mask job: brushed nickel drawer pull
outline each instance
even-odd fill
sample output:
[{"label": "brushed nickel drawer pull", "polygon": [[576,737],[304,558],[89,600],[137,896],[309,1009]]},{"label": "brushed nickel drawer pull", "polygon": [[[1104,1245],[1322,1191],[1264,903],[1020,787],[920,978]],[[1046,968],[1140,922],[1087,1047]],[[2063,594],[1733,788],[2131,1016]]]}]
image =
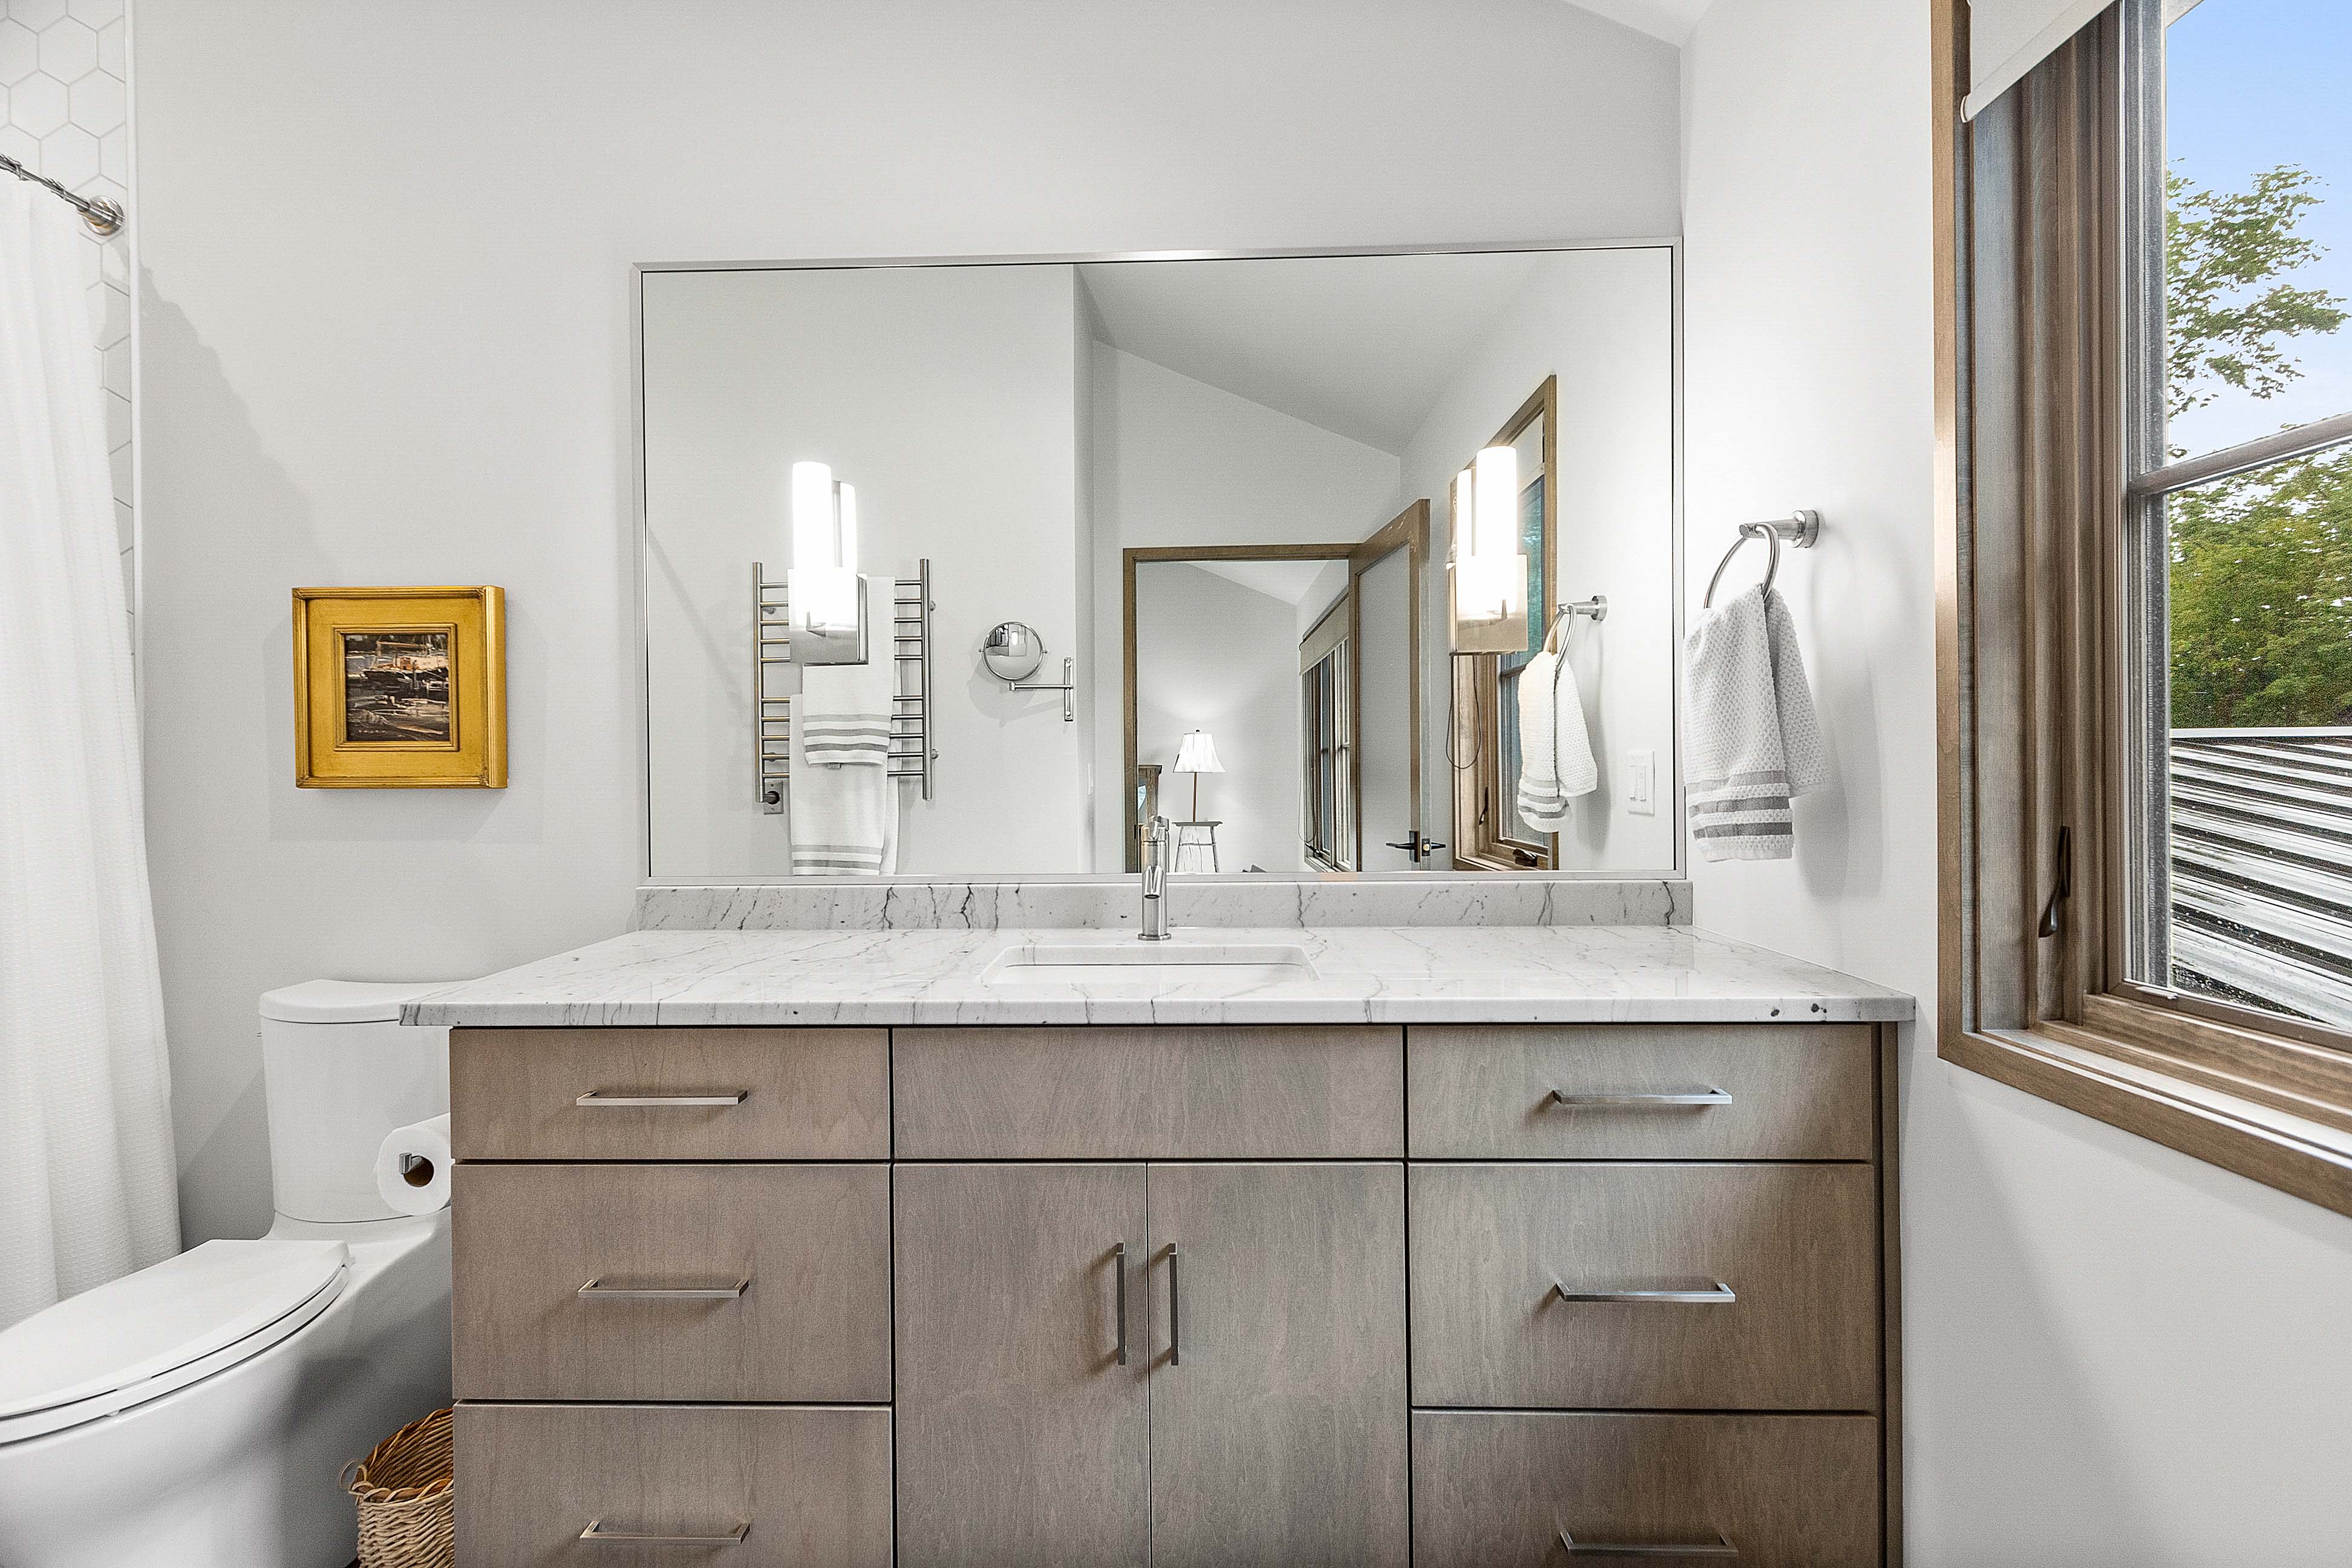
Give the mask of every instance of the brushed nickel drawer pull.
[{"label": "brushed nickel drawer pull", "polygon": [[1558,1300],[1568,1302],[1606,1302],[1688,1304],[1731,1304],[1737,1300],[1735,1289],[1722,1281],[1713,1281],[1704,1288],[1639,1289],[1597,1288],[1572,1288],[1555,1278],[1551,1289]]},{"label": "brushed nickel drawer pull", "polygon": [[1167,1250],[1169,1286],[1171,1349],[1168,1365],[1172,1368],[1181,1365],[1181,1320],[1179,1309],[1179,1251],[1177,1244],[1171,1242]]},{"label": "brushed nickel drawer pull", "polygon": [[1114,1245],[1110,1255],[1116,1280],[1115,1309],[1117,1319],[1117,1341],[1116,1358],[1118,1366],[1127,1366],[1129,1360],[1128,1321],[1129,1312],[1125,1245],[1122,1241]]},{"label": "brushed nickel drawer pull", "polygon": [[740,1089],[675,1095],[636,1094],[599,1089],[580,1094],[575,1100],[576,1107],[594,1109],[635,1108],[689,1108],[729,1107],[742,1104],[748,1096],[748,1090]]},{"label": "brushed nickel drawer pull", "polygon": [[1623,1091],[1573,1092],[1552,1089],[1546,1103],[1570,1107],[1646,1108],[1705,1107],[1732,1104],[1732,1096],[1727,1091],[1708,1086],[1691,1089],[1662,1092]]},{"label": "brushed nickel drawer pull", "polygon": [[728,1531],[716,1534],[667,1534],[635,1532],[605,1529],[603,1519],[593,1519],[578,1538],[582,1542],[633,1545],[640,1547],[679,1546],[731,1546],[743,1544],[751,1527],[750,1521],[740,1523]]},{"label": "brushed nickel drawer pull", "polygon": [[1558,1533],[1562,1546],[1571,1555],[1627,1558],[1703,1558],[1735,1559],[1739,1555],[1737,1547],[1718,1530],[1713,1542],[1674,1544],[1648,1544],[1576,1541],[1564,1528]]},{"label": "brushed nickel drawer pull", "polygon": [[604,1284],[601,1276],[588,1280],[578,1289],[576,1296],[589,1300],[735,1300],[744,1295],[752,1280],[749,1276],[741,1277],[730,1284],[685,1287],[624,1287]]}]

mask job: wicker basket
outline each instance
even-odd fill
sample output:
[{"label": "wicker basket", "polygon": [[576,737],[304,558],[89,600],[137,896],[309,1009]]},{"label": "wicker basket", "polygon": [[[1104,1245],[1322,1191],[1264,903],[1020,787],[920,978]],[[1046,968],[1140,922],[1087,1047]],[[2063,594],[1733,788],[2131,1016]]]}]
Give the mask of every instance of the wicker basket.
[{"label": "wicker basket", "polygon": [[345,1484],[357,1507],[359,1559],[362,1568],[454,1568],[452,1412],[446,1407],[400,1429],[345,1470]]}]

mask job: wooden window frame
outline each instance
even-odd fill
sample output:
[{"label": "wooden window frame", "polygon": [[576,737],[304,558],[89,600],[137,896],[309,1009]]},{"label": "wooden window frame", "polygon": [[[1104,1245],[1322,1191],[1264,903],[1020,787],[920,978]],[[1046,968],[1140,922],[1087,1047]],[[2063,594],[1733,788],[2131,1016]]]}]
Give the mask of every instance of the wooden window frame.
[{"label": "wooden window frame", "polygon": [[[1496,827],[1511,805],[1505,795],[1516,783],[1504,778],[1500,762],[1500,654],[1454,654],[1450,673],[1454,711],[1448,746],[1467,745],[1469,760],[1454,763],[1454,863],[1455,869],[1516,872],[1559,868],[1559,834],[1546,834],[1539,844],[1506,837]],[[1512,446],[1538,419],[1542,421],[1544,534],[1542,571],[1547,604],[1528,605],[1528,615],[1547,627],[1561,594],[1559,584],[1558,382],[1556,374],[1546,377],[1485,446]],[[1459,542],[1459,530],[1449,521],[1449,553]]]},{"label": "wooden window frame", "polygon": [[[2144,222],[2146,184],[2128,177],[2154,124],[2160,168],[2160,102],[2126,74],[2116,84],[2120,277],[2108,279],[2115,321],[2105,370],[2116,377],[2115,472],[2086,477],[2098,502],[2107,579],[2084,596],[2097,668],[2092,699],[2069,721],[2081,775],[2056,788],[2056,807],[2026,806],[2021,824],[1983,821],[1968,742],[1974,685],[1965,619],[1972,611],[1969,461],[1971,136],[1960,112],[1968,84],[1967,0],[1929,0],[1932,46],[1932,196],[1934,210],[1936,614],[1938,763],[1937,1053],[1940,1058],[2342,1214],[2352,1212],[2352,1035],[2127,980],[2147,964],[2147,922],[2134,921],[2133,877],[2158,879],[2137,905],[2163,910],[2160,836],[2132,825],[2163,822],[2162,784],[2147,750],[2162,715],[2136,710],[2126,668],[2151,646],[2140,613],[2148,567],[2162,570],[2161,540],[2127,525],[2153,496],[2184,486],[2192,463],[2164,467],[2160,409],[2153,425],[2131,399],[2149,346],[2131,331],[2146,324],[2151,286],[2161,323],[2161,237],[2154,260],[2127,243]],[[1978,887],[1969,875],[1982,837],[2029,826],[2036,816],[2080,826],[2065,930],[2024,968],[2022,1027],[1979,1027],[1974,1005],[1980,976],[1979,915],[1990,915],[2000,931],[2030,932],[2052,889],[2047,842],[2019,847],[2024,877]],[[2123,0],[2116,25],[2126,60],[2161,24],[2152,0]],[[2238,471],[2296,453],[2238,451]],[[2136,781],[2144,799],[2127,811],[2122,791]]]}]

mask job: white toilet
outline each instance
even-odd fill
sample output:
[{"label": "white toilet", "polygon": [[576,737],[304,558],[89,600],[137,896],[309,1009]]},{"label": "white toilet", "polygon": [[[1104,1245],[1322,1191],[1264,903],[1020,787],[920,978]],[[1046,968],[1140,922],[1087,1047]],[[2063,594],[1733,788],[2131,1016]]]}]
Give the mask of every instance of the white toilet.
[{"label": "white toilet", "polygon": [[273,992],[261,998],[262,1038],[277,1217],[261,1240],[207,1242],[169,1260],[61,1302],[0,1332],[0,1568],[344,1568],[356,1555],[353,1506],[337,1480],[341,1468],[395,1429],[450,1399],[448,1213],[397,1216],[375,1192],[373,1156],[391,1130],[447,1110],[447,1031],[400,1027],[398,1004],[446,983],[394,984],[317,981]]}]

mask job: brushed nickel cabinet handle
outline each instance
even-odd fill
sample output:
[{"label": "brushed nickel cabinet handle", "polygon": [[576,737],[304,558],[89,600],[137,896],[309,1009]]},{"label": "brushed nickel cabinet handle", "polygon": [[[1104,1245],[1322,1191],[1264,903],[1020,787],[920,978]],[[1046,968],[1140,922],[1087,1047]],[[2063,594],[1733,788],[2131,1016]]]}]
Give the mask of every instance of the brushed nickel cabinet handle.
[{"label": "brushed nickel cabinet handle", "polygon": [[1110,1254],[1115,1275],[1115,1311],[1117,1319],[1116,1364],[1123,1367],[1129,1364],[1129,1357],[1128,1321],[1129,1311],[1126,1259],[1127,1251],[1123,1242],[1115,1244]]},{"label": "brushed nickel cabinet handle", "polygon": [[747,1521],[736,1525],[730,1531],[713,1534],[671,1534],[635,1532],[605,1529],[603,1519],[593,1519],[578,1537],[581,1542],[622,1544],[642,1547],[678,1546],[687,1547],[734,1546],[743,1544],[751,1524]]},{"label": "brushed nickel cabinet handle", "polygon": [[1167,1249],[1170,1313],[1170,1337],[1171,1348],[1168,1364],[1172,1368],[1181,1365],[1181,1319],[1179,1306],[1179,1247],[1171,1241]]},{"label": "brushed nickel cabinet handle", "polygon": [[589,1300],[734,1300],[744,1296],[751,1281],[751,1277],[744,1276],[729,1284],[664,1287],[625,1287],[604,1284],[603,1277],[593,1278],[579,1287],[576,1296]]},{"label": "brushed nickel cabinet handle", "polygon": [[1738,1548],[1718,1530],[1714,1542],[1668,1544],[1648,1544],[1600,1542],[1578,1542],[1564,1528],[1559,1531],[1559,1540],[1570,1555],[1626,1558],[1695,1558],[1737,1559]]},{"label": "brushed nickel cabinet handle", "polygon": [[1615,1091],[1575,1092],[1556,1089],[1549,1092],[1546,1104],[1568,1107],[1651,1108],[1728,1106],[1734,1098],[1727,1092],[1713,1087],[1702,1087],[1690,1089],[1657,1092],[1639,1091]]},{"label": "brushed nickel cabinet handle", "polygon": [[578,1095],[574,1106],[590,1109],[730,1107],[741,1104],[748,1098],[748,1090],[737,1089],[683,1094],[637,1094],[607,1090],[593,1090]]},{"label": "brushed nickel cabinet handle", "polygon": [[1558,1300],[1570,1302],[1614,1302],[1678,1304],[1730,1304],[1737,1300],[1735,1289],[1722,1281],[1714,1281],[1703,1288],[1639,1289],[1571,1287],[1555,1278],[1550,1288]]}]

